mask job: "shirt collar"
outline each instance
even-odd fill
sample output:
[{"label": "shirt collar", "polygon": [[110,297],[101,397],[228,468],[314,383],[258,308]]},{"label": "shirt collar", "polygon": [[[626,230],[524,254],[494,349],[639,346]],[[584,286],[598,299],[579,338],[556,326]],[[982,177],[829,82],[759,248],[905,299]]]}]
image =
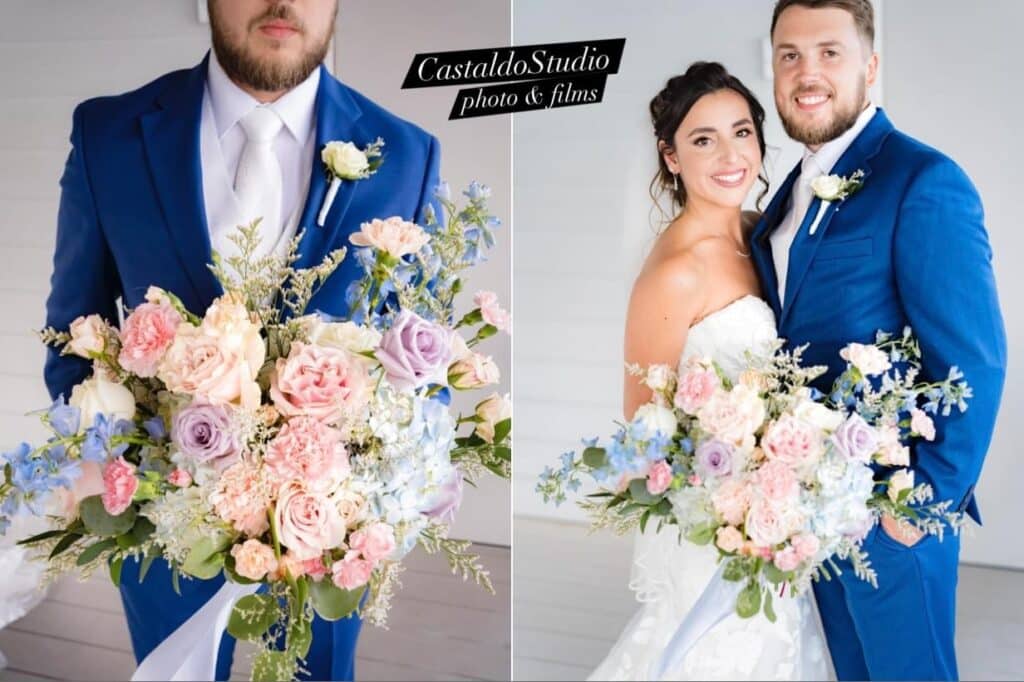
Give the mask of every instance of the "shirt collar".
[{"label": "shirt collar", "polygon": [[[208,65],[208,91],[218,138],[222,138],[239,120],[261,103],[236,85],[228,76],[218,61],[215,53],[211,50]],[[320,76],[319,66],[302,82],[269,105],[279,116],[296,141],[305,143],[315,123],[315,108]]]},{"label": "shirt collar", "polygon": [[851,128],[838,137],[822,145],[816,153],[805,148],[802,167],[802,174],[809,169],[816,175],[828,175],[841,157],[872,119],[877,110],[877,106],[871,102],[860,114]]}]

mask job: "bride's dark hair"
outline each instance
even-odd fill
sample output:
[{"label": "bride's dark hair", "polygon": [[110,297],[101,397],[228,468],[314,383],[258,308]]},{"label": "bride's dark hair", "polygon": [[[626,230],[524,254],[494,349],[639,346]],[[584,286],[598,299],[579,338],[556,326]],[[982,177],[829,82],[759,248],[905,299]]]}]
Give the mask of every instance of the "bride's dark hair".
[{"label": "bride's dark hair", "polygon": [[662,208],[658,198],[663,193],[668,193],[672,200],[671,210],[684,208],[687,197],[685,187],[681,180],[675,188],[674,177],[665,162],[661,151],[674,148],[674,136],[683,119],[699,99],[706,95],[726,89],[735,91],[746,100],[750,109],[762,160],[762,169],[758,178],[764,186],[757,199],[758,209],[768,190],[768,182],[763,169],[765,146],[763,128],[765,111],[753,93],[738,79],[732,75],[718,62],[694,62],[683,74],[670,78],[663,89],[651,100],[649,107],[655,135],[659,170],[650,183],[650,196],[663,216],[669,216]]}]

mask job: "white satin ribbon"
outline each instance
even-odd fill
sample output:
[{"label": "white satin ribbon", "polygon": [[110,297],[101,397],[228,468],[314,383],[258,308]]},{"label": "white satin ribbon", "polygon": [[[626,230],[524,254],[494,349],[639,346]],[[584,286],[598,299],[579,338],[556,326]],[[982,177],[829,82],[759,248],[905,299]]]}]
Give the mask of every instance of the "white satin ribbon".
[{"label": "white satin ribbon", "polygon": [[324,226],[326,218],[335,199],[341,184],[341,178],[333,177],[329,186],[317,219],[317,224],[320,228]]},{"label": "white satin ribbon", "polygon": [[820,203],[816,216],[809,230],[809,235],[814,235],[825,213],[831,204],[832,202],[823,199]]},{"label": "white satin ribbon", "polygon": [[649,672],[649,680],[661,680],[667,672],[676,668],[682,663],[689,650],[716,625],[735,611],[736,600],[747,581],[732,582],[724,580],[722,575],[728,562],[722,562],[701,595],[679,625],[675,633],[660,656],[652,662]]},{"label": "white satin ribbon", "polygon": [[135,682],[145,680],[163,680],[174,681],[215,679],[217,656],[221,640],[234,605],[241,598],[256,592],[260,584],[243,585],[226,582],[204,605],[153,650],[139,665],[131,680]]}]

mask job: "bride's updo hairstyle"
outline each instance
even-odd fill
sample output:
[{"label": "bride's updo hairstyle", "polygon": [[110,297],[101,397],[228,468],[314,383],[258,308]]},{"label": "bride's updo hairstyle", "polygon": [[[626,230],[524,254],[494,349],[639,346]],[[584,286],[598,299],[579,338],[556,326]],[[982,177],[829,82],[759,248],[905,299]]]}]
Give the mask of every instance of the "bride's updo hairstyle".
[{"label": "bride's updo hairstyle", "polygon": [[[756,133],[762,161],[765,153],[765,144],[763,130],[765,111],[751,91],[718,62],[695,62],[682,74],[670,78],[663,89],[652,99],[649,106],[651,118],[657,142],[656,147],[659,170],[650,183],[650,194],[655,205],[666,219],[685,207],[687,196],[683,180],[676,182],[663,157],[663,150],[671,151],[674,147],[674,136],[684,118],[699,99],[706,95],[727,89],[735,91],[747,101]],[[763,169],[758,178],[764,187],[757,200],[758,206],[768,192],[768,182]],[[667,193],[671,198],[670,214],[662,208],[658,197]]]}]

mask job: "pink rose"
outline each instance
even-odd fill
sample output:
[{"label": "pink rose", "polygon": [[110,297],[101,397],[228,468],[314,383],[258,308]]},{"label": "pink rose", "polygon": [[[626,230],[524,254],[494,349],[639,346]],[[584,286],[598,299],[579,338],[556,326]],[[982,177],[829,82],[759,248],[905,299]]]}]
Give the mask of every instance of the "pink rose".
[{"label": "pink rose", "polygon": [[820,541],[817,536],[807,533],[794,536],[790,541],[793,548],[801,561],[810,559],[816,555],[820,548]]},{"label": "pink rose", "polygon": [[492,384],[497,384],[500,380],[500,371],[492,358],[478,353],[473,352],[468,356],[452,364],[448,370],[448,376],[449,384],[454,388],[461,390],[477,389]]},{"label": "pink rose", "polygon": [[375,563],[380,560],[387,558],[395,549],[396,543],[393,528],[386,524],[377,522],[366,526],[352,534],[349,541],[349,545],[352,550],[360,552],[365,559]]},{"label": "pink rose", "polygon": [[239,545],[234,545],[231,549],[231,554],[235,561],[235,571],[241,576],[256,581],[262,580],[264,576],[276,570],[277,564],[274,549],[255,539],[249,539]]},{"label": "pink rose", "polygon": [[110,515],[117,516],[124,512],[130,505],[139,484],[138,479],[134,476],[136,467],[119,457],[106,465],[103,472],[104,491],[102,495],[102,502],[105,509]]},{"label": "pink rose", "polygon": [[823,433],[806,422],[791,415],[784,415],[768,426],[760,444],[769,459],[781,462],[795,469],[817,462],[825,452]]},{"label": "pink rose", "polygon": [[719,439],[730,444],[738,445],[753,439],[754,432],[761,427],[765,417],[765,406],[759,395],[752,389],[743,385],[736,385],[730,391],[716,390],[707,402],[698,411],[697,415],[702,428]]},{"label": "pink rose", "polygon": [[762,499],[757,499],[752,502],[745,521],[745,529],[748,535],[755,544],[761,547],[772,547],[785,541],[793,531],[797,530],[802,523],[802,518],[795,509],[781,506],[776,506]]},{"label": "pink rose", "polygon": [[922,410],[915,408],[911,410],[911,430],[919,435],[928,441],[933,441],[936,435],[935,426],[931,418]]},{"label": "pink rose", "polygon": [[687,414],[693,415],[710,400],[716,389],[721,388],[721,382],[714,370],[702,364],[691,362],[679,378],[674,400],[675,406]]},{"label": "pink rose", "polygon": [[349,462],[340,431],[327,425],[313,417],[299,416],[288,420],[267,447],[264,461],[271,479],[277,486],[292,480],[303,481],[310,490],[329,492],[349,475]]},{"label": "pink rose", "polygon": [[728,523],[732,525],[738,525],[742,523],[750,504],[750,494],[746,485],[737,479],[726,479],[719,488],[712,493],[711,500],[715,511]]},{"label": "pink rose", "polygon": [[176,469],[167,476],[167,480],[170,484],[180,488],[182,488],[190,486],[193,480],[188,471],[181,469]]},{"label": "pink rose", "polygon": [[332,580],[340,589],[351,590],[363,586],[369,581],[374,565],[369,561],[359,558],[358,552],[349,551],[342,560],[334,563],[332,567]]},{"label": "pink rose", "polygon": [[736,528],[732,526],[724,526],[719,528],[716,534],[716,545],[725,552],[737,552],[744,544],[743,534]]},{"label": "pink rose", "polygon": [[281,542],[291,550],[297,559],[303,560],[319,556],[326,550],[338,547],[344,540],[346,528],[343,520],[333,500],[326,495],[309,490],[301,482],[291,482],[280,489],[275,511],[275,518]]},{"label": "pink rose", "polygon": [[507,393],[504,397],[497,393],[493,393],[475,407],[475,416],[481,420],[476,427],[476,433],[488,443],[494,443],[495,429],[497,424],[511,417],[512,404]]},{"label": "pink rose", "polygon": [[510,321],[509,313],[500,307],[497,296],[494,292],[488,291],[478,291],[474,297],[474,302],[479,308],[484,322],[500,330],[506,331],[509,327]]},{"label": "pink rose", "polygon": [[799,492],[799,483],[791,468],[783,462],[775,460],[768,462],[759,468],[754,477],[756,489],[766,498],[775,502],[782,502],[796,497]]},{"label": "pink rose", "polygon": [[226,469],[218,480],[214,491],[210,496],[210,501],[219,517],[232,524],[235,529],[249,536],[259,536],[269,528],[267,513],[271,499],[270,487],[258,469],[244,461],[239,461]]},{"label": "pink rose", "polygon": [[102,353],[105,347],[106,334],[108,326],[98,314],[77,317],[71,324],[69,328],[71,339],[67,346],[71,353],[88,359],[92,353]]},{"label": "pink rose", "polygon": [[181,315],[168,304],[142,303],[125,320],[120,336],[122,347],[117,360],[123,368],[141,377],[152,377],[156,375],[159,364],[168,348],[173,341],[178,327],[182,320]]},{"label": "pink rose", "polygon": [[325,564],[322,557],[318,556],[304,561],[302,567],[306,575],[312,578],[315,582],[319,582],[328,572],[328,568]]},{"label": "pink rose", "polygon": [[368,403],[370,389],[370,380],[365,364],[348,352],[337,348],[323,347],[296,342],[292,344],[288,358],[279,358],[271,378],[270,396],[280,413],[286,416],[308,415],[326,423],[336,423],[346,416],[356,413]]},{"label": "pink rose", "polygon": [[402,220],[398,215],[385,220],[375,219],[361,225],[361,231],[351,235],[349,239],[351,243],[357,246],[378,248],[396,258],[417,252],[429,241],[430,237],[419,225]]},{"label": "pink rose", "polygon": [[665,492],[671,485],[673,478],[671,467],[666,461],[662,460],[653,465],[648,473],[647,484],[646,482],[647,491],[652,495],[659,495]]},{"label": "pink rose", "polygon": [[790,546],[774,553],[773,562],[780,571],[787,572],[797,570],[802,561],[799,555],[793,547]]},{"label": "pink rose", "polygon": [[181,323],[158,368],[157,375],[170,391],[192,395],[200,401],[216,405],[235,404],[254,410],[260,406],[261,392],[256,379],[265,357],[265,344],[254,325],[243,334],[214,335],[187,323]]}]

